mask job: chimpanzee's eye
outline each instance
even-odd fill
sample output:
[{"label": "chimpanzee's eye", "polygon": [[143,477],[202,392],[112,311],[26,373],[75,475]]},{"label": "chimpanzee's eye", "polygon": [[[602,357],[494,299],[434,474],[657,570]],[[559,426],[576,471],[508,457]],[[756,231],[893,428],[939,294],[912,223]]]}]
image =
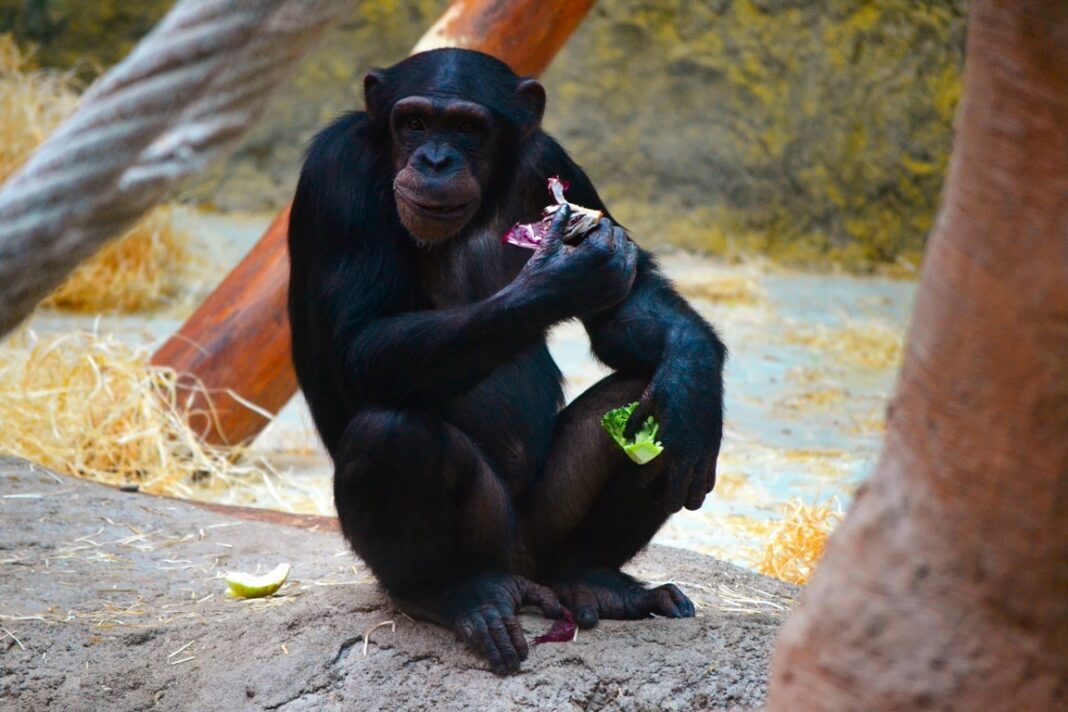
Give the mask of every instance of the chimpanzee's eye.
[{"label": "chimpanzee's eye", "polygon": [[475,133],[476,129],[475,125],[470,120],[465,120],[460,122],[457,126],[457,131],[464,134]]},{"label": "chimpanzee's eye", "polygon": [[418,132],[425,130],[425,125],[423,121],[417,117],[410,117],[406,122],[406,126],[409,130]]}]

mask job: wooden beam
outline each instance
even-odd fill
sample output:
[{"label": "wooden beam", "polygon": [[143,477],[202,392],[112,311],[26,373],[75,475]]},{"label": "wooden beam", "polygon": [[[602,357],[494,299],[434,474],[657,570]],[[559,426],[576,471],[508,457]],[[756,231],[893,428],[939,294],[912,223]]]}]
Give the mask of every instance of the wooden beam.
[{"label": "wooden beam", "polygon": [[[290,333],[287,313],[288,257],[286,244],[289,212],[288,205],[272,222],[261,239],[170,339],[153,355],[152,363],[175,369],[180,375],[179,387],[189,391],[187,408],[189,424],[209,442],[217,444],[237,444],[251,439],[268,424],[270,419],[242,404],[243,399],[270,413],[277,413],[297,391],[297,382],[290,358]],[[205,389],[210,395],[210,405],[204,398]]]},{"label": "wooden beam", "polygon": [[[268,419],[240,402],[247,401],[272,414],[280,410],[298,389],[290,358],[290,334],[286,311],[288,260],[286,250],[288,207],[272,223],[260,240],[177,332],[153,355],[153,363],[174,368],[191,383],[198,382],[210,391],[215,417],[208,417],[203,397],[193,396],[189,420],[208,442],[237,444],[250,440],[266,426]],[[501,58],[521,75],[536,75],[543,71],[592,6],[595,0],[455,0],[412,51],[417,52],[450,45],[480,50]]]},{"label": "wooden beam", "polygon": [[503,60],[519,75],[532,76],[542,73],[594,4],[594,0],[548,1],[455,0],[440,19],[415,46],[413,53],[444,47],[461,47],[480,50]]}]

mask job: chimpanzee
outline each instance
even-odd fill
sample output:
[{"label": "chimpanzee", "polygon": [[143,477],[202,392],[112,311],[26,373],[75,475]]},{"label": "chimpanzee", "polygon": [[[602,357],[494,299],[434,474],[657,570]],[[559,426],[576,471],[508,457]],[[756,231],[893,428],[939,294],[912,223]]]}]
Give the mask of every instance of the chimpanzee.
[{"label": "chimpanzee", "polygon": [[[515,612],[528,604],[557,619],[566,605],[583,628],[601,618],[691,617],[694,606],[674,584],[648,588],[619,569],[648,543],[670,514],[682,508],[697,509],[713,486],[722,431],[722,369],[727,352],[714,331],[673,289],[654,263],[610,217],[588,176],[540,126],[546,95],[538,81],[517,77],[504,63],[478,52],[446,48],[415,55],[386,70],[370,72],[364,82],[366,110],[342,116],[316,136],[308,149],[288,226],[291,273],[289,300],[294,364],[317,428],[335,464],[335,502],[344,535],[403,610],[453,629],[499,672],[517,671],[528,650]],[[574,317],[583,321],[596,356],[615,371],[564,408],[560,373],[545,344],[548,327]],[[569,210],[561,209],[536,252],[502,243],[501,237],[514,223],[536,221],[551,200],[545,185],[552,175],[569,181],[568,202],[603,211],[605,218],[582,238],[561,240]],[[658,420],[664,453],[645,466],[634,465],[599,424],[604,412],[639,400],[627,428],[632,434],[651,413]]]}]

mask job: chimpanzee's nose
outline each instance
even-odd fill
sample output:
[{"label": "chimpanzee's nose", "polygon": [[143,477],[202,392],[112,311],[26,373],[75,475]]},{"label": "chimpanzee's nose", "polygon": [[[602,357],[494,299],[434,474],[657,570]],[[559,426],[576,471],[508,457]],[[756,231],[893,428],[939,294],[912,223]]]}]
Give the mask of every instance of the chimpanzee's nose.
[{"label": "chimpanzee's nose", "polygon": [[453,159],[452,151],[447,146],[441,145],[434,146],[425,146],[420,153],[419,160],[419,168],[428,173],[440,174],[446,172],[452,167]]}]

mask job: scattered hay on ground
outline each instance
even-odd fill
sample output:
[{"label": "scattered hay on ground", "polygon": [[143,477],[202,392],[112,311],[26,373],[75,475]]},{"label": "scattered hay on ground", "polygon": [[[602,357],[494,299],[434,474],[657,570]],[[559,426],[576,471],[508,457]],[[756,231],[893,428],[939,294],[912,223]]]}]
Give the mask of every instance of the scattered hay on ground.
[{"label": "scattered hay on ground", "polygon": [[886,416],[884,407],[870,414],[862,416],[853,416],[852,423],[849,432],[863,435],[875,433],[883,433],[886,429]]},{"label": "scattered hay on ground", "polygon": [[184,401],[177,388],[178,375],[173,369],[149,364],[149,349],[127,345],[110,336],[79,332],[55,337],[38,338],[32,333],[21,334],[0,345],[0,453],[22,457],[58,471],[117,486],[137,484],[145,492],[235,504],[259,504],[265,488],[271,506],[288,511],[321,511],[315,493],[271,470],[267,464],[241,461],[241,449],[203,444],[182,416]]},{"label": "scattered hay on ground", "polygon": [[756,277],[746,275],[726,275],[721,275],[692,278],[681,277],[676,281],[676,285],[681,294],[689,298],[705,300],[716,304],[749,305],[761,303],[767,298]]},{"label": "scattered hay on ground", "polygon": [[754,562],[758,572],[798,585],[806,584],[823,554],[827,538],[843,517],[840,506],[836,498],[823,503],[807,504],[796,498],[784,506],[784,519],[773,532],[760,559]]},{"label": "scattered hay on ground", "polygon": [[781,410],[788,411],[801,415],[813,410],[824,410],[842,404],[849,395],[843,388],[831,387],[806,390],[792,394],[778,401],[777,408]]},{"label": "scattered hay on ground", "polygon": [[839,328],[832,328],[821,325],[788,332],[786,338],[788,342],[803,345],[823,353],[829,354],[841,361],[870,368],[880,369],[893,367],[900,363],[902,354],[903,336],[900,330],[886,325],[873,322],[868,322]]},{"label": "scattered hay on ground", "polygon": [[752,488],[748,475],[738,472],[728,471],[717,473],[715,488],[716,496],[727,499],[736,499],[749,492]]},{"label": "scattered hay on ground", "polygon": [[[170,208],[162,207],[152,211],[125,233],[112,241],[94,257],[81,265],[44,304],[55,308],[86,313],[109,312],[135,312],[159,307],[173,300],[188,277],[193,260],[188,247],[190,239],[186,233],[173,229]],[[32,152],[75,108],[78,102],[78,88],[70,74],[37,69],[9,35],[0,35],[0,183],[22,165]]]}]

